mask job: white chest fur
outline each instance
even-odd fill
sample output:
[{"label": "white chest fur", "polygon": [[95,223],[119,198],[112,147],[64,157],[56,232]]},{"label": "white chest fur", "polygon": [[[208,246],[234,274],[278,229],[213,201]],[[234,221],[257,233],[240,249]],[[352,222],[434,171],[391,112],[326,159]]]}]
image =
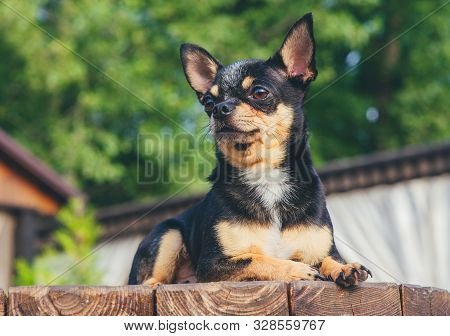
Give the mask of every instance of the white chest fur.
[{"label": "white chest fur", "polygon": [[251,253],[260,254],[282,259],[296,259],[312,265],[317,263],[324,258],[328,254],[332,241],[331,233],[328,228],[311,225],[299,225],[294,228],[287,230],[281,230],[275,225],[268,227],[252,223],[238,223],[222,222],[217,225],[216,230],[218,239],[225,255],[232,257],[247,253]]},{"label": "white chest fur", "polygon": [[257,170],[249,170],[244,173],[244,179],[250,190],[254,192],[255,197],[261,202],[264,207],[272,213],[274,225],[280,229],[281,225],[278,214],[274,208],[276,203],[288,199],[291,187],[288,182],[288,177],[286,172],[280,169],[270,169],[261,171]]}]

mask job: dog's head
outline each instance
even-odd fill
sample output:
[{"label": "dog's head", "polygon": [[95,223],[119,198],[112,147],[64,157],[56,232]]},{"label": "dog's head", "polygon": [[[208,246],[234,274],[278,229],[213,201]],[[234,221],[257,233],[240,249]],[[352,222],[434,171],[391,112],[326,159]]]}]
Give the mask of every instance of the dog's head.
[{"label": "dog's head", "polygon": [[229,162],[235,167],[249,167],[259,163],[266,163],[272,167],[280,164],[284,160],[288,140],[293,129],[301,129],[298,124],[303,122],[301,105],[309,84],[317,75],[314,58],[315,46],[313,32],[312,14],[307,14],[294,24],[288,33],[280,49],[267,61],[257,60],[244,60],[225,66],[204,49],[193,44],[183,44],[181,48],[181,59],[188,82],[196,93],[210,119],[211,132],[215,138],[218,148]]}]

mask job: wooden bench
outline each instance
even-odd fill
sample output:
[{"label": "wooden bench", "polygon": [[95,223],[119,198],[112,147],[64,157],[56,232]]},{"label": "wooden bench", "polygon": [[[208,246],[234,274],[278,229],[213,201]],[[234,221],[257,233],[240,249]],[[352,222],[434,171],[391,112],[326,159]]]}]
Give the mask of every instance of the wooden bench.
[{"label": "wooden bench", "polygon": [[0,289],[0,315],[132,315],[136,316],[169,315],[290,315],[298,316],[319,315],[449,315],[450,294],[445,290],[427,287],[386,283],[366,283],[351,289],[342,289],[330,282],[299,281],[290,283],[284,282],[227,282],[179,285],[163,285],[154,290],[144,286],[99,287],[93,286],[10,287],[7,299]]}]

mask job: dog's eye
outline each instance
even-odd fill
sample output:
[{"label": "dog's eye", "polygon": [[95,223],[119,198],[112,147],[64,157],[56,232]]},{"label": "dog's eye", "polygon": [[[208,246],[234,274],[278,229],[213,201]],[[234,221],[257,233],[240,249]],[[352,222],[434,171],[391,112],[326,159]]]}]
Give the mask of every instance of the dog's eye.
[{"label": "dog's eye", "polygon": [[269,94],[269,92],[265,89],[262,87],[256,86],[256,88],[255,86],[251,92],[250,96],[254,99],[258,100],[265,99]]},{"label": "dog's eye", "polygon": [[210,96],[206,96],[203,100],[203,104],[205,109],[205,112],[211,112],[215,105],[213,100]]}]

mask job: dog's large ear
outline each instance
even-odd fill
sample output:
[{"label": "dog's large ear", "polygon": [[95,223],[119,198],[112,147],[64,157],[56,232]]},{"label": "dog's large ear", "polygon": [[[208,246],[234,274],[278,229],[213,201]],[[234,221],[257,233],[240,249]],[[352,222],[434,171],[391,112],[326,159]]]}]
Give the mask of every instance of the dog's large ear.
[{"label": "dog's large ear", "polygon": [[211,87],[218,70],[223,66],[211,54],[204,49],[194,44],[183,44],[180,49],[180,55],[186,77],[190,85],[196,92],[198,96],[205,94]]},{"label": "dog's large ear", "polygon": [[315,43],[313,33],[313,21],[312,14],[308,13],[298,20],[292,27],[288,33],[281,47],[271,59],[271,60],[281,62],[289,78],[297,78],[304,83],[314,80],[317,76],[317,72],[314,55],[315,55]]}]

